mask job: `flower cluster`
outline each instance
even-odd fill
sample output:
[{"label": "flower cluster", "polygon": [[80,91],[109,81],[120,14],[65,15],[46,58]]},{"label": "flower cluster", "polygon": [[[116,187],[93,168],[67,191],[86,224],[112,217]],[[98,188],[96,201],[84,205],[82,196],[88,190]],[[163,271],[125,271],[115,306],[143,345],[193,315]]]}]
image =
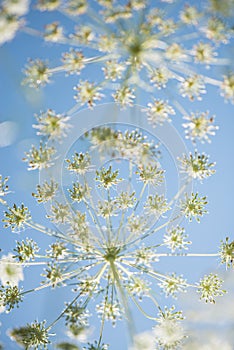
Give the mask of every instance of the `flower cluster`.
[{"label": "flower cluster", "polygon": [[226,240],[221,242],[220,257],[221,255],[221,262],[226,264],[226,267],[229,267],[233,266],[234,254],[234,241],[233,241],[229,243],[229,238],[227,237],[226,236]]},{"label": "flower cluster", "polygon": [[[62,1],[38,1],[37,8],[41,11],[53,11],[58,10],[66,15],[79,18],[79,24],[72,30],[58,21],[47,24],[44,31],[40,32],[34,28],[27,28],[27,32],[39,34],[46,42],[66,44],[69,48],[62,53],[60,66],[50,68],[47,61],[39,59],[30,60],[26,66],[24,83],[37,88],[42,87],[50,82],[53,75],[63,72],[67,75],[82,75],[90,65],[96,65],[100,75],[100,83],[82,79],[74,88],[76,92],[74,97],[79,107],[86,104],[91,108],[106,94],[104,90],[109,89],[114,90],[111,94],[115,101],[123,106],[132,105],[137,96],[136,91],[139,88],[148,92],[153,98],[156,89],[167,91],[171,84],[183,97],[187,97],[192,101],[206,94],[206,86],[210,84],[219,87],[222,96],[233,102],[233,74],[226,75],[218,79],[214,79],[208,68],[220,65],[230,66],[230,61],[221,57],[218,48],[228,43],[232,36],[232,29],[218,16],[201,11],[195,6],[183,4],[178,8],[178,15],[175,20],[167,15],[167,8],[162,0],[155,8],[147,0],[141,1],[131,1],[119,4],[112,1],[99,1],[94,4],[92,0],[85,0],[79,1],[69,0],[64,5]],[[149,119],[154,126],[162,123],[175,113],[174,109],[164,99],[155,99],[148,104],[148,111]],[[8,19],[7,15],[2,15],[7,22],[8,34],[9,38],[3,36],[2,42],[9,40],[14,36],[20,25],[18,20]],[[6,0],[3,6],[2,13],[10,11],[11,16],[16,16],[12,0],[10,6]],[[29,2],[25,0],[17,0],[15,7],[25,9],[22,13],[16,15],[24,15]],[[180,35],[184,38],[181,45]],[[84,54],[87,47],[88,55]],[[174,107],[179,107],[177,102]]]},{"label": "flower cluster", "polygon": [[[181,314],[169,308],[162,311],[153,293],[154,288],[164,291],[166,297],[176,298],[179,293],[187,291],[190,287],[198,289],[202,300],[213,302],[216,297],[225,293],[221,288],[221,281],[217,275],[211,274],[201,279],[199,283],[188,283],[186,279],[173,271],[169,273],[159,272],[158,266],[161,257],[195,255],[186,252],[191,243],[185,233],[185,229],[179,226],[171,226],[177,216],[169,216],[175,202],[179,197],[181,203],[180,218],[184,215],[190,220],[194,217],[198,222],[205,212],[206,197],[199,197],[198,193],[193,194],[179,192],[168,202],[160,191],[164,181],[165,171],[161,167],[157,155],[155,142],[136,130],[123,131],[104,127],[88,131],[83,139],[86,147],[95,148],[95,152],[76,152],[66,159],[64,171],[72,178],[67,190],[67,201],[61,201],[59,184],[52,178],[37,186],[37,193],[32,194],[38,203],[48,203],[48,217],[55,225],[59,225],[59,230],[52,230],[34,222],[29,211],[23,204],[19,207],[15,204],[5,212],[4,225],[14,230],[29,227],[52,236],[55,240],[45,252],[40,254],[38,244],[29,238],[17,242],[9,261],[3,257],[1,266],[2,272],[1,307],[9,312],[23,300],[23,295],[41,288],[57,288],[68,285],[71,280],[75,295],[51,326],[45,328],[44,323],[34,323],[11,330],[11,337],[19,344],[37,349],[40,345],[46,347],[49,341],[48,332],[59,319],[64,320],[68,335],[79,341],[87,338],[90,333],[89,319],[91,315],[90,309],[93,299],[96,305],[95,310],[101,321],[101,330],[109,320],[114,326],[123,319],[132,324],[130,305],[131,300],[148,317],[156,322],[149,339],[150,349],[158,346],[167,349],[176,349],[186,336],[181,324]],[[180,160],[190,182],[192,178],[203,178],[213,173],[213,163],[209,163],[206,154],[183,156]],[[41,286],[28,291],[22,292],[17,285],[23,279],[22,266],[45,265],[42,274]],[[222,244],[220,256],[223,262],[230,266],[232,259],[232,244],[227,242]],[[149,315],[139,303],[147,299],[152,300],[160,317]],[[111,143],[111,153],[115,155],[117,160],[107,161],[103,167],[96,168],[96,156],[109,158],[110,148],[103,145]],[[101,349],[103,332],[100,331],[99,340],[95,343],[90,343],[82,349]],[[151,237],[166,227],[162,242],[152,244]],[[125,167],[117,166],[120,154],[128,163],[128,176]],[[133,349],[138,349],[141,343],[141,335],[136,335],[133,340]],[[133,156],[137,149],[139,153],[138,164]],[[164,252],[163,247],[170,248],[170,253]],[[90,181],[95,183],[90,187]],[[8,188],[2,186],[8,193]],[[144,158],[140,155],[144,152]],[[128,178],[128,184],[124,183]],[[63,343],[59,343],[60,349]]]},{"label": "flower cluster", "polygon": [[[37,203],[45,205],[46,213],[43,224],[37,223],[32,210],[23,204],[13,204],[4,197],[9,194],[8,177],[0,176],[0,204],[4,207],[2,223],[5,229],[17,233],[26,229],[50,236],[51,242],[46,247],[25,236],[17,240],[10,253],[0,257],[0,312],[11,312],[22,304],[27,294],[46,289],[70,288],[72,297],[64,303],[54,321],[35,321],[19,327],[14,325],[8,333],[11,339],[26,349],[49,349],[51,341],[51,330],[59,324],[69,339],[52,345],[59,349],[106,350],[110,348],[105,341],[107,323],[117,328],[119,322],[125,322],[130,331],[130,350],[181,349],[187,335],[182,323],[182,312],[168,306],[162,309],[160,303],[162,291],[168,301],[193,288],[205,302],[215,303],[216,297],[223,296],[222,281],[217,274],[211,273],[200,278],[199,282],[188,281],[187,276],[177,272],[173,263],[169,272],[165,272],[161,259],[183,259],[187,257],[218,256],[226,267],[233,267],[234,241],[227,239],[221,242],[220,250],[214,254],[188,252],[192,243],[186,226],[179,226],[184,217],[188,219],[187,226],[194,218],[198,223],[207,212],[207,197],[191,190],[193,180],[203,181],[215,173],[215,162],[211,162],[207,154],[199,150],[200,144],[210,143],[218,128],[209,112],[193,110],[187,107],[205,100],[211,84],[226,101],[234,102],[234,76],[231,70],[231,60],[223,56],[223,46],[231,42],[233,31],[222,18],[230,8],[226,0],[223,10],[217,1],[210,0],[210,5],[202,12],[201,7],[167,0],[161,0],[156,4],[146,0],[67,0],[38,0],[34,9],[35,16],[54,17],[54,22],[45,24],[43,31],[33,27],[23,19],[29,8],[29,0],[3,0],[0,6],[0,45],[14,38],[18,30],[38,36],[48,45],[63,44],[65,48],[60,54],[60,64],[56,65],[44,58],[29,59],[23,71],[24,77],[22,83],[38,91],[55,80],[57,74],[64,74],[73,84],[75,105],[65,113],[59,114],[52,108],[46,108],[36,115],[36,123],[32,125],[41,139],[37,146],[32,145],[22,160],[28,163],[28,170],[39,170],[43,176],[31,195]],[[178,189],[166,192],[167,165],[164,169],[164,149],[160,143],[166,135],[170,142],[169,153],[176,144],[171,137],[173,119],[182,114],[185,136],[196,148],[191,152],[186,151],[174,159],[181,182]],[[90,114],[99,101],[108,101],[109,97],[116,102],[113,114],[119,109],[132,110],[132,122],[118,123],[117,116],[108,124],[94,123],[91,128],[79,126],[82,135],[74,142],[73,116],[76,111],[87,106]],[[135,322],[132,312],[133,305],[152,322],[152,330],[134,335]],[[36,266],[40,270],[40,282],[25,290],[21,286],[24,279],[23,268]],[[144,129],[133,102],[141,103],[148,129]],[[226,74],[221,77],[215,67],[220,66]],[[62,149],[68,145],[64,140],[73,142],[70,149]],[[95,330],[91,325],[95,319],[99,323]],[[68,23],[71,18],[77,24],[73,27]],[[176,12],[173,18],[168,14]]]},{"label": "flower cluster", "polygon": [[188,177],[190,177],[194,179],[202,180],[205,178],[207,178],[216,172],[213,168],[215,164],[216,163],[211,163],[209,162],[209,158],[208,156],[204,154],[200,154],[199,155],[197,151],[195,151],[194,156],[190,153],[189,157],[188,158],[186,154],[181,160],[180,158],[181,164],[181,172],[185,173]]},{"label": "flower cluster", "polygon": [[222,281],[218,276],[212,273],[210,275],[206,275],[203,279],[201,279],[199,284],[198,291],[201,295],[200,298],[205,300],[207,302],[215,303],[215,299],[214,298],[218,296],[222,296],[226,291],[221,289],[221,285]]},{"label": "flower cluster", "polygon": [[29,0],[16,0],[18,1],[10,0],[4,0],[1,2],[0,9],[0,45],[1,45],[8,41],[12,40],[15,36],[18,30],[24,25],[24,20],[21,18],[28,12],[29,8]]},{"label": "flower cluster", "polygon": [[33,347],[36,349],[42,348],[46,349],[49,342],[48,335],[48,331],[45,327],[45,323],[44,322],[40,323],[36,321],[34,323],[28,324],[24,327],[16,328],[10,332],[10,334],[11,338],[15,340],[18,344],[22,346],[26,349],[31,349],[29,348]]}]

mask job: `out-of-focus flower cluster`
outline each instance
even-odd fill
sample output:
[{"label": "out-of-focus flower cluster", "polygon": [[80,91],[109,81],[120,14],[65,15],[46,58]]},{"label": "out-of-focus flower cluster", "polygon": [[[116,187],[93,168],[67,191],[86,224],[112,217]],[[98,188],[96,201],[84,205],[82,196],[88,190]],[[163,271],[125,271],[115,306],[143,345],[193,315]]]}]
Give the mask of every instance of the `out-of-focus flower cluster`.
[{"label": "out-of-focus flower cluster", "polygon": [[[74,86],[77,108],[86,104],[91,108],[100,100],[111,95],[115,101],[123,106],[132,105],[138,98],[138,88],[146,91],[151,100],[148,104],[147,111],[149,119],[153,126],[169,121],[175,111],[170,104],[174,104],[178,113],[182,113],[186,119],[190,118],[189,113],[178,100],[175,93],[192,101],[202,99],[206,94],[207,86],[212,85],[218,88],[219,93],[227,100],[234,102],[234,79],[231,66],[232,62],[230,58],[222,56],[222,47],[232,42],[233,31],[227,20],[221,14],[231,10],[233,3],[227,0],[221,5],[216,1],[207,2],[204,7],[180,3],[159,1],[157,7],[146,0],[140,2],[132,0],[124,2],[112,1],[95,1],[90,0],[74,1],[37,1],[38,16],[43,16],[45,12],[54,12],[55,19],[58,11],[78,23],[73,30],[66,28],[64,23],[56,21],[47,24],[43,32],[25,25],[21,28],[22,20],[17,19],[28,11],[29,2],[25,0],[3,1],[1,14],[2,20],[2,43],[13,38],[17,29],[21,29],[27,33],[40,36],[47,42],[61,43],[69,48],[61,55],[61,65],[52,67],[49,60],[35,59],[30,59],[24,69],[25,76],[24,83],[34,88],[40,88],[51,82],[55,74],[76,75],[82,77],[82,73],[88,71],[92,65],[96,65],[99,70],[98,81],[79,78],[78,84]],[[198,126],[202,129],[197,136],[208,134],[213,134],[216,128],[212,126],[212,120],[208,118],[210,125],[209,131],[203,123]],[[215,67],[224,66],[222,75]],[[167,14],[174,11],[173,17]],[[202,141],[208,140],[203,136]],[[155,99],[155,94],[160,97]],[[164,99],[165,94],[169,97]]]},{"label": "out-of-focus flower cluster", "polygon": [[23,27],[25,23],[23,17],[23,16],[27,14],[29,7],[30,1],[28,0],[16,0],[18,1],[10,0],[3,0],[0,5],[0,45],[1,45],[8,41],[12,40],[15,36],[18,30]]}]

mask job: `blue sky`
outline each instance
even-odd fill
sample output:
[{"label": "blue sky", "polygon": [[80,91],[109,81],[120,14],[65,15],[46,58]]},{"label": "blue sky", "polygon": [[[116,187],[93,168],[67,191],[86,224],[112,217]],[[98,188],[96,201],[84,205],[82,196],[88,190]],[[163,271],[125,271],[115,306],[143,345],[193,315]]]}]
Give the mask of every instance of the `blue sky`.
[{"label": "blue sky", "polygon": [[[12,192],[9,196],[10,203],[20,204],[24,202],[32,211],[38,222],[46,222],[44,209],[35,202],[31,195],[38,181],[38,173],[31,171],[27,171],[27,164],[22,162],[24,152],[30,148],[31,144],[38,142],[35,131],[32,126],[35,122],[34,114],[51,107],[60,113],[65,113],[74,105],[72,86],[77,83],[79,78],[75,77],[64,78],[63,74],[52,79],[52,83],[39,92],[21,85],[23,76],[22,69],[28,58],[49,58],[51,63],[56,65],[64,49],[63,45],[46,43],[39,38],[20,33],[14,40],[0,47],[0,85],[1,97],[0,120],[0,172],[3,176],[10,176],[9,184]],[[198,150],[206,152],[210,155],[211,161],[216,161],[216,174],[201,185],[193,185],[203,194],[207,195],[209,203],[208,208],[209,214],[202,219],[200,225],[195,222],[185,226],[193,243],[191,252],[211,253],[216,252],[221,240],[228,236],[233,238],[233,211],[234,183],[233,179],[234,161],[233,153],[234,147],[234,112],[233,105],[226,103],[217,90],[218,89],[210,86],[202,101],[192,103],[184,98],[183,105],[187,110],[209,110],[211,115],[216,114],[216,124],[220,126],[211,144],[198,144]],[[9,350],[18,349],[5,335],[5,331],[10,327],[46,317],[52,319],[57,316],[58,304],[63,308],[63,301],[72,293],[66,288],[60,290],[39,292],[37,296],[28,296],[21,308],[8,315],[0,314],[0,320],[2,324],[0,338]],[[191,258],[161,258],[160,263],[160,269],[167,271],[176,271],[197,280],[205,273],[218,269],[223,272],[224,267],[220,267],[218,258],[203,258],[199,259]],[[0,246],[5,254],[14,246],[15,240],[28,236],[38,240],[45,249],[51,241],[32,231],[28,230],[19,234],[13,233],[1,227],[0,232]],[[33,10],[28,16],[28,24],[42,29],[44,24],[55,19],[53,13],[49,14],[40,13]],[[111,333],[110,339],[118,340],[117,346],[112,346],[111,350],[126,349],[125,340],[119,337],[124,328],[121,323]],[[36,275],[40,273],[38,268],[32,271],[29,267],[25,272],[25,285],[29,286],[35,281],[39,281]],[[178,112],[173,118],[173,124],[183,139],[182,115]],[[9,126],[13,132],[9,146],[4,144],[3,140],[8,140],[5,129]],[[139,318],[140,322],[139,328],[143,329],[151,325],[136,313],[134,317]],[[97,79],[95,66],[85,73],[87,78]],[[140,104],[144,106],[148,103],[146,94],[142,93],[140,97]],[[231,55],[234,51],[222,49],[220,54]],[[193,149],[192,143],[184,139],[186,145],[189,150]],[[168,302],[162,296],[158,296],[162,303]],[[218,68],[218,74],[222,76],[222,69]],[[107,325],[107,335],[111,328]],[[65,19],[69,26],[69,20]],[[58,14],[59,19],[63,18]]]}]

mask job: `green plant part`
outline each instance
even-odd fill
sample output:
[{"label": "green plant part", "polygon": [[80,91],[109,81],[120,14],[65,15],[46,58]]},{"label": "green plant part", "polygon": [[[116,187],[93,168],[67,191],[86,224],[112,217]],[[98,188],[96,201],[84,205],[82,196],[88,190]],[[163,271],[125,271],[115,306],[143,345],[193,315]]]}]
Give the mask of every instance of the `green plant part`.
[{"label": "green plant part", "polygon": [[49,338],[48,330],[45,326],[45,321],[41,322],[36,321],[33,323],[25,325],[27,326],[12,329],[10,332],[10,335],[13,340],[21,346],[25,347],[25,350],[28,350],[33,347],[35,350],[39,349],[38,350],[42,348],[47,349],[47,345],[50,343]]},{"label": "green plant part", "polygon": [[14,231],[25,229],[24,228],[27,222],[31,219],[31,215],[27,207],[24,206],[24,204],[20,204],[22,205],[18,207],[17,206],[15,203],[12,208],[8,208],[9,211],[6,211],[5,214],[5,219],[1,220],[6,223],[5,224],[4,226],[7,228],[8,227],[12,227],[10,228]]}]

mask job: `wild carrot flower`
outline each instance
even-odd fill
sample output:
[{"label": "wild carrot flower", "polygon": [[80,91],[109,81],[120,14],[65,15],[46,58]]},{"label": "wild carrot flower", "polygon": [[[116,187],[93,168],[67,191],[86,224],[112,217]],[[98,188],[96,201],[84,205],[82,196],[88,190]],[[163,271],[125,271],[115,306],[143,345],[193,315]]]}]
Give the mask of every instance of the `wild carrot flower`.
[{"label": "wild carrot flower", "polygon": [[[113,0],[37,0],[36,9],[43,12],[55,11],[52,22],[46,23],[43,30],[38,30],[22,19],[29,7],[29,0],[3,0],[0,9],[0,45],[13,39],[19,30],[38,36],[48,45],[64,45],[57,65],[44,58],[29,59],[25,67],[23,83],[34,89],[43,88],[55,80],[55,75],[62,73],[73,82],[75,106],[62,115],[47,107],[36,116],[37,121],[33,126],[41,140],[38,147],[33,145],[23,160],[28,163],[28,170],[41,170],[41,180],[32,194],[38,204],[45,205],[46,213],[43,225],[34,221],[35,214],[25,205],[10,204],[5,198],[9,193],[8,178],[0,177],[0,202],[4,207],[3,227],[15,233],[27,228],[50,237],[52,242],[44,248],[30,237],[19,238],[9,254],[0,258],[0,311],[9,312],[19,305],[28,294],[44,289],[70,288],[73,294],[58,311],[57,317],[50,322],[36,320],[23,326],[13,326],[9,333],[12,340],[26,349],[48,349],[52,330],[58,322],[64,323],[67,336],[73,340],[51,345],[60,349],[107,350],[109,346],[105,341],[107,322],[114,327],[124,321],[129,330],[130,350],[179,349],[187,336],[182,324],[182,313],[169,306],[161,309],[159,293],[163,291],[167,298],[176,298],[178,294],[194,288],[205,302],[214,303],[217,296],[223,296],[222,281],[214,272],[202,277],[199,282],[188,282],[187,277],[173,270],[165,273],[160,259],[195,256],[218,256],[227,267],[233,266],[233,241],[222,241],[219,252],[214,254],[188,253],[192,241],[178,222],[186,217],[189,224],[194,218],[198,223],[206,212],[207,197],[186,189],[195,180],[203,180],[214,174],[215,163],[209,161],[209,156],[201,151],[185,152],[174,160],[182,175],[182,184],[176,193],[166,192],[167,171],[162,166],[163,148],[158,141],[174,117],[180,114],[184,117],[183,127],[187,138],[194,144],[208,142],[218,129],[208,112],[193,112],[188,105],[199,103],[209,92],[209,85],[216,87],[225,100],[234,101],[234,82],[230,59],[223,57],[223,46],[232,40],[232,29],[223,21],[219,7],[213,0],[205,12],[201,7],[181,4],[173,4],[174,0],[162,0],[156,5],[146,0],[117,1]],[[132,123],[118,124],[114,118],[110,124],[80,125],[75,132],[81,136],[76,141],[71,133],[73,114],[83,106],[93,109],[98,102],[110,97],[126,112],[132,106]],[[40,268],[41,282],[26,290],[18,286],[24,278],[23,267]],[[153,323],[150,331],[134,334],[133,305]],[[138,115],[134,102],[141,102],[144,97],[145,122],[151,125],[146,131],[146,125],[135,126]],[[100,321],[92,337],[92,323],[95,318]],[[226,73],[221,78],[215,66],[224,68]],[[71,149],[63,149],[65,139],[72,144]],[[45,13],[35,12],[35,16],[46,18]],[[153,139],[154,131],[159,131],[158,140]],[[183,98],[187,99],[183,106]]]},{"label": "wild carrot flower", "polygon": [[[168,9],[162,0],[157,6],[147,1],[132,0],[127,3],[115,4],[111,1],[98,1],[95,5],[90,1],[69,1],[64,4],[59,0],[39,0],[37,6],[40,11],[52,11],[57,10],[74,18],[79,17],[79,25],[75,26],[73,31],[66,29],[64,25],[57,22],[49,23],[41,35],[48,41],[65,44],[68,48],[62,55],[62,66],[49,68],[47,63],[39,59],[30,61],[25,70],[26,79],[23,81],[31,86],[42,87],[49,82],[52,75],[63,72],[67,75],[74,74],[82,74],[89,66],[94,64],[101,75],[100,85],[96,87],[95,82],[82,79],[80,84],[74,88],[78,93],[75,97],[78,106],[87,103],[91,109],[94,102],[106,94],[107,89],[114,90],[111,94],[116,102],[120,103],[124,107],[133,103],[139,89],[146,91],[154,98],[156,90],[161,89],[170,94],[172,90],[171,85],[177,86],[175,91],[190,100],[201,99],[206,93],[206,86],[210,84],[219,87],[222,95],[228,99],[233,100],[232,75],[214,79],[212,73],[218,65],[230,66],[230,60],[223,58],[217,47],[222,46],[230,41],[232,36],[232,31],[220,17],[206,11],[202,11],[195,6],[181,4],[177,8],[178,14],[176,21],[168,15],[167,11],[172,5],[169,1]],[[183,108],[178,101],[175,105],[179,112]],[[174,114],[172,109],[166,113]],[[153,124],[156,117],[154,112],[154,116]],[[165,118],[165,113],[160,117]],[[88,49],[88,55],[84,52]],[[159,123],[163,122],[161,118]]]},{"label": "wild carrot flower", "polygon": [[215,164],[216,163],[211,163],[209,162],[209,158],[207,155],[203,154],[198,154],[196,150],[193,156],[190,152],[189,156],[184,156],[184,157],[180,159],[181,165],[181,172],[186,174],[189,177],[200,180],[201,181],[205,178],[207,178],[216,172],[213,168]]},{"label": "wild carrot flower", "polygon": [[[87,151],[71,153],[64,163],[67,178],[71,179],[64,190],[66,200],[61,199],[61,185],[53,178],[51,170],[49,177],[37,186],[37,190],[33,195],[38,203],[47,203],[47,218],[60,229],[52,229],[34,222],[28,210],[24,205],[9,207],[4,219],[5,225],[15,230],[29,227],[53,237],[55,241],[42,253],[37,242],[28,238],[16,242],[10,268],[16,272],[15,285],[22,279],[22,266],[43,265],[41,286],[36,287],[30,291],[49,287],[54,289],[71,285],[75,296],[65,304],[65,309],[60,312],[57,319],[46,327],[44,322],[37,322],[11,330],[11,336],[18,344],[37,349],[41,346],[47,347],[49,340],[49,332],[58,320],[64,320],[67,332],[72,339],[85,340],[90,333],[90,324],[93,311],[100,319],[101,325],[98,342],[88,344],[82,349],[104,349],[109,347],[102,343],[104,325],[109,322],[114,326],[119,322],[126,321],[130,328],[133,323],[130,305],[131,301],[149,318],[155,321],[146,349],[159,346],[169,349],[176,349],[186,336],[180,321],[182,313],[169,309],[162,310],[153,292],[155,288],[164,292],[167,297],[176,297],[178,293],[185,292],[191,287],[197,288],[203,299],[213,301],[215,297],[222,294],[218,277],[205,277],[197,284],[190,283],[182,276],[173,271],[169,273],[159,272],[160,258],[177,254],[176,250],[185,251],[190,244],[183,229],[178,226],[168,228],[176,218],[169,215],[177,197],[181,199],[181,209],[179,216],[195,217],[197,222],[205,212],[206,198],[193,193],[191,197],[180,192],[168,202],[160,191],[166,174],[161,168],[157,156],[155,142],[138,130],[117,130],[105,127],[87,131],[82,142],[89,146]],[[3,274],[5,284],[0,293],[0,306],[9,311],[18,305],[29,291],[10,289],[10,277]],[[110,149],[102,146],[111,141],[111,153],[117,157],[101,166],[96,167],[97,158],[103,159],[110,154]],[[144,308],[144,300],[151,300],[155,306],[149,314]],[[139,335],[132,338],[132,348],[137,350],[142,339]],[[162,229],[166,229],[163,240],[157,239],[155,234]],[[121,156],[129,163],[127,169],[118,163]],[[56,167],[57,156],[51,160],[51,167]],[[9,192],[4,181],[2,185],[3,191]],[[199,163],[197,153],[192,161]],[[68,138],[56,140],[59,144]],[[164,251],[165,247],[170,249],[170,253]],[[207,162],[205,157],[202,171]],[[56,149],[55,141],[52,136],[52,141]],[[139,153],[136,164],[136,151]],[[178,255],[190,255],[183,252]]]},{"label": "wild carrot flower", "polygon": [[214,125],[214,117],[209,117],[209,113],[207,112],[203,112],[201,113],[193,113],[190,115],[183,116],[186,121],[187,122],[181,125],[185,128],[185,132],[186,138],[191,139],[191,141],[195,143],[199,140],[202,143],[207,142],[211,143],[210,136],[214,136],[216,132],[217,129],[218,131],[218,126]]}]

